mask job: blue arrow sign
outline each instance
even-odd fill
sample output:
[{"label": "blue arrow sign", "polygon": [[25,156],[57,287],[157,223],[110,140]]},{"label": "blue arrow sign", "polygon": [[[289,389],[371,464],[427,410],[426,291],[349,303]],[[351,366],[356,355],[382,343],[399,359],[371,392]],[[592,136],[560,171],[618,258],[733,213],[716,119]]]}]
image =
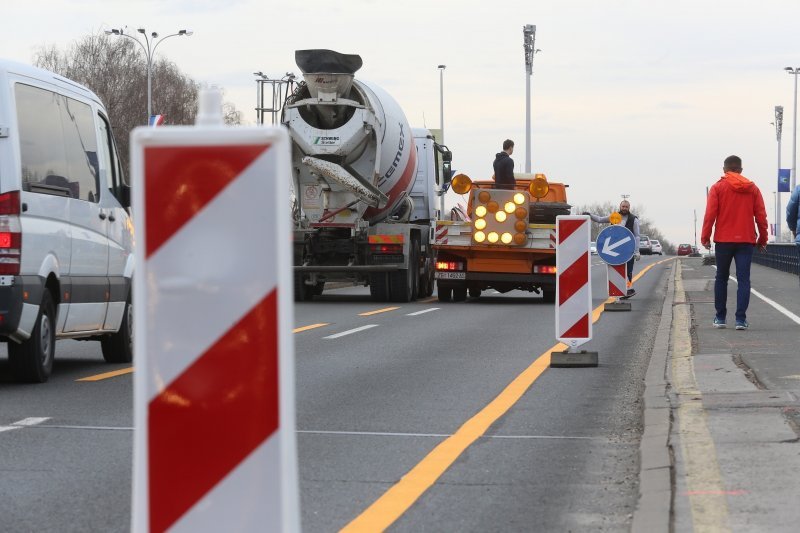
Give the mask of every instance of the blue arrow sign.
[{"label": "blue arrow sign", "polygon": [[598,234],[596,244],[598,256],[605,262],[610,265],[618,265],[626,263],[631,259],[636,251],[636,243],[633,233],[624,226],[618,225],[611,225],[604,229]]}]

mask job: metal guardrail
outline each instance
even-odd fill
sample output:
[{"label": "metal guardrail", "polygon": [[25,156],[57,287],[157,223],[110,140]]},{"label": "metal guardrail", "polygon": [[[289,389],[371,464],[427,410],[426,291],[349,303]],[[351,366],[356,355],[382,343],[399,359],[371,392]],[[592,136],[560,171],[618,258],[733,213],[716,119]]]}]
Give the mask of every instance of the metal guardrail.
[{"label": "metal guardrail", "polygon": [[798,246],[794,243],[782,243],[778,244],[768,244],[766,253],[759,253],[757,252],[753,254],[753,262],[759,264],[789,273],[800,274],[800,261],[798,258]]}]

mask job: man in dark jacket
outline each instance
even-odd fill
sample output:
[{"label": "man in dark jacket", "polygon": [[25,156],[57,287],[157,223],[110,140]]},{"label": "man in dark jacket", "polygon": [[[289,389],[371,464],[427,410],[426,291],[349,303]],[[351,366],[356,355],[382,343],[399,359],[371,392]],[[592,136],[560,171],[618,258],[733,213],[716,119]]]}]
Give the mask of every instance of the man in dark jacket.
[{"label": "man in dark jacket", "polygon": [[503,142],[503,151],[496,154],[496,158],[493,163],[494,173],[494,180],[498,189],[507,189],[512,190],[515,188],[514,167],[514,161],[509,157],[513,154],[514,142],[508,139]]}]

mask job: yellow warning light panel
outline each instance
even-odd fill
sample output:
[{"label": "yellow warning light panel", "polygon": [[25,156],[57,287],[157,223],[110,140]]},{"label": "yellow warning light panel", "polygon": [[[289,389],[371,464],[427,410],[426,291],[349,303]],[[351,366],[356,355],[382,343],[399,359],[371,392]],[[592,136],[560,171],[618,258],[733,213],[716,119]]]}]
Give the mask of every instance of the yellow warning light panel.
[{"label": "yellow warning light panel", "polygon": [[618,224],[621,222],[622,218],[621,214],[617,212],[613,212],[609,217],[609,222],[612,224]]},{"label": "yellow warning light panel", "polygon": [[508,190],[481,190],[474,199],[473,219],[472,223],[473,229],[472,239],[474,243],[492,246],[521,246],[527,243],[526,231],[528,223],[530,196],[528,192]]}]

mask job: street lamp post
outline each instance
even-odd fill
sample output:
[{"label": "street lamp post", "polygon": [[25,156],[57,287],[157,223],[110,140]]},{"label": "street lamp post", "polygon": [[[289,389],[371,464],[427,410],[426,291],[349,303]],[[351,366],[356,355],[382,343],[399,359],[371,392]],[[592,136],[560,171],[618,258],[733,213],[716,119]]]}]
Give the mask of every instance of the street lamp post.
[{"label": "street lamp post", "polygon": [[534,48],[535,44],[535,40],[536,26],[528,24],[523,27],[524,47],[526,71],[526,150],[525,173],[531,173],[531,116],[530,101],[532,68],[533,60],[535,53],[539,51]]},{"label": "street lamp post", "polygon": [[[783,120],[783,106],[775,106],[775,120],[774,124],[776,129],[777,147],[777,158],[778,176],[777,191],[775,197],[775,234],[775,243],[781,243],[781,221],[780,212],[781,208],[780,185],[781,151],[782,124]],[[795,173],[793,169],[791,173]]]},{"label": "street lamp post", "polygon": [[[441,63],[438,67],[440,74],[440,137],[438,141],[441,145],[445,146],[444,135],[444,122],[443,99],[443,73],[446,67],[447,66]],[[445,204],[445,194],[446,194],[444,178],[442,178],[442,181],[437,193],[439,197],[439,207],[440,217],[444,220]]]},{"label": "street lamp post", "polygon": [[442,64],[437,67],[440,73],[440,136],[439,143],[443,145],[445,144],[444,137],[444,122],[443,99],[443,73],[446,67],[447,66]]},{"label": "street lamp post", "polygon": [[169,38],[175,36],[191,36],[194,31],[183,29],[177,32],[160,38],[158,32],[152,32],[148,35],[144,28],[138,28],[136,31],[144,36],[145,44],[135,37],[124,33],[124,29],[116,29],[106,30],[104,34],[126,37],[136,42],[142,49],[145,53],[147,62],[147,123],[149,123],[152,112],[152,61],[157,47],[160,43]]},{"label": "street lamp post", "polygon": [[792,155],[791,184],[791,190],[793,191],[796,185],[796,149],[797,143],[796,139],[797,133],[797,104],[798,72],[800,72],[800,68],[785,67],[785,71],[794,76],[794,99],[793,122],[793,132]]}]

